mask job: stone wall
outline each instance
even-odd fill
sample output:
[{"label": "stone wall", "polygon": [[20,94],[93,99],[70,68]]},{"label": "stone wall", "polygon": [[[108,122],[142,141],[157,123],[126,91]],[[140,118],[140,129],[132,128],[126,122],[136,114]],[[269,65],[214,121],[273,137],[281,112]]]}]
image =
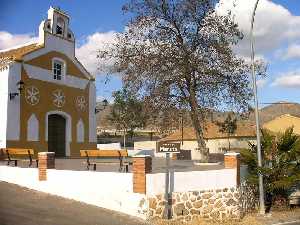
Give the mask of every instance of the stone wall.
[{"label": "stone wall", "polygon": [[[182,219],[186,221],[190,221],[194,217],[198,217],[217,220],[232,219],[237,219],[241,218],[243,211],[241,207],[241,199],[240,190],[235,188],[225,188],[225,189],[202,191],[198,191],[179,193],[172,193],[172,199],[168,201],[172,203],[172,217],[175,219]],[[148,217],[151,218],[159,217],[160,218],[166,218],[166,203],[164,195],[157,195],[148,199],[149,208],[148,213]]]},{"label": "stone wall", "polygon": [[244,214],[251,212],[255,209],[258,209],[259,203],[257,191],[257,187],[252,185],[253,186],[251,186],[245,182],[242,182],[240,188],[239,187],[241,197],[240,200],[240,202],[241,208]]}]

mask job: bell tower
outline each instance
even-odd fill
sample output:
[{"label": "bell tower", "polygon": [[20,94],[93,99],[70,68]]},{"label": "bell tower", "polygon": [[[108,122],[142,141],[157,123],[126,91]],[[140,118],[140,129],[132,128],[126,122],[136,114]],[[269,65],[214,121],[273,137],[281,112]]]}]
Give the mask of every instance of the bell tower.
[{"label": "bell tower", "polygon": [[48,19],[44,21],[40,24],[39,31],[39,41],[40,43],[44,43],[45,35],[45,33],[53,35],[56,37],[73,42],[75,42],[74,34],[73,33],[69,27],[69,21],[70,19],[68,15],[59,8],[50,7],[48,11]]},{"label": "bell tower", "polygon": [[51,33],[64,38],[67,38],[67,34],[69,25],[69,16],[63,12],[58,8],[56,8],[50,7],[50,9],[48,11],[48,20],[50,20],[51,28]]}]

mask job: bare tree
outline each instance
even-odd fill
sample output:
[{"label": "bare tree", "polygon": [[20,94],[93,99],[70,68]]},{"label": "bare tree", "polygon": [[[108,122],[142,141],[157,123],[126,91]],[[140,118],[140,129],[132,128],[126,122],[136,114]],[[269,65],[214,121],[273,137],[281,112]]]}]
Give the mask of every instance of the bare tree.
[{"label": "bare tree", "polygon": [[206,145],[203,137],[204,121],[207,109],[220,109],[229,105],[237,111],[242,112],[248,109],[248,103],[251,96],[249,86],[249,72],[250,66],[241,58],[234,54],[232,48],[243,36],[229,11],[227,15],[220,15],[215,11],[216,1],[212,0],[132,0],[122,8],[125,12],[129,12],[132,17],[124,32],[118,35],[114,44],[107,50],[99,51],[99,58],[109,60],[113,58],[114,62],[110,72],[114,73],[118,72],[123,75],[123,81],[132,92],[138,94],[142,97],[149,96],[152,100],[153,108],[164,109],[166,105],[185,108],[190,112],[191,121],[196,132],[199,150],[202,154],[202,160],[207,160],[205,154]]}]

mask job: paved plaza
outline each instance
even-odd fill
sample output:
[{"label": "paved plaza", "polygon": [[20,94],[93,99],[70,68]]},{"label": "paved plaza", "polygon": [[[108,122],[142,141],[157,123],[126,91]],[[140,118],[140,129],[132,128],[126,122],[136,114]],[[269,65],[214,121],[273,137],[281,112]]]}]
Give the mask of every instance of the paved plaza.
[{"label": "paved plaza", "polygon": [[[195,161],[189,160],[170,160],[170,168],[176,172],[197,171],[214,170],[223,169],[224,167],[223,162],[209,164],[207,165],[195,165]],[[59,170],[69,170],[82,171],[87,170],[86,166],[86,162],[85,158],[56,158],[55,163],[55,168]],[[97,165],[97,171],[102,172],[118,172],[119,166],[119,161],[116,159],[111,159],[107,160],[101,159],[97,159],[96,162],[104,162]],[[152,173],[162,173],[166,171],[166,158],[152,158]],[[18,164],[19,167],[28,167],[28,162],[19,161]],[[0,165],[6,165],[6,162],[0,161]],[[132,166],[129,167],[129,173],[132,169]],[[92,170],[92,165],[89,169]],[[37,166],[34,163],[33,166]],[[13,167],[13,163],[12,164]]]}]

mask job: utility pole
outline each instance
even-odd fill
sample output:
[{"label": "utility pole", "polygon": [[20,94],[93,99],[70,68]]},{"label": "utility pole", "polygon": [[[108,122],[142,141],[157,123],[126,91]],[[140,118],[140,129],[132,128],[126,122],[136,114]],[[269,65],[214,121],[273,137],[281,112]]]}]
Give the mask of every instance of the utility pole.
[{"label": "utility pole", "polygon": [[[253,30],[255,13],[258,5],[259,0],[257,0],[255,4],[254,9],[252,14],[251,25],[250,33],[251,51],[252,74],[253,86],[254,101],[255,107],[256,130],[257,140],[257,147],[258,167],[262,167],[261,145],[260,135],[259,114],[258,104],[257,93],[256,76],[255,72],[254,59],[254,41]],[[258,175],[259,177],[259,194],[260,210],[260,214],[263,215],[265,214],[264,190],[263,181],[263,175],[259,173]]]}]

